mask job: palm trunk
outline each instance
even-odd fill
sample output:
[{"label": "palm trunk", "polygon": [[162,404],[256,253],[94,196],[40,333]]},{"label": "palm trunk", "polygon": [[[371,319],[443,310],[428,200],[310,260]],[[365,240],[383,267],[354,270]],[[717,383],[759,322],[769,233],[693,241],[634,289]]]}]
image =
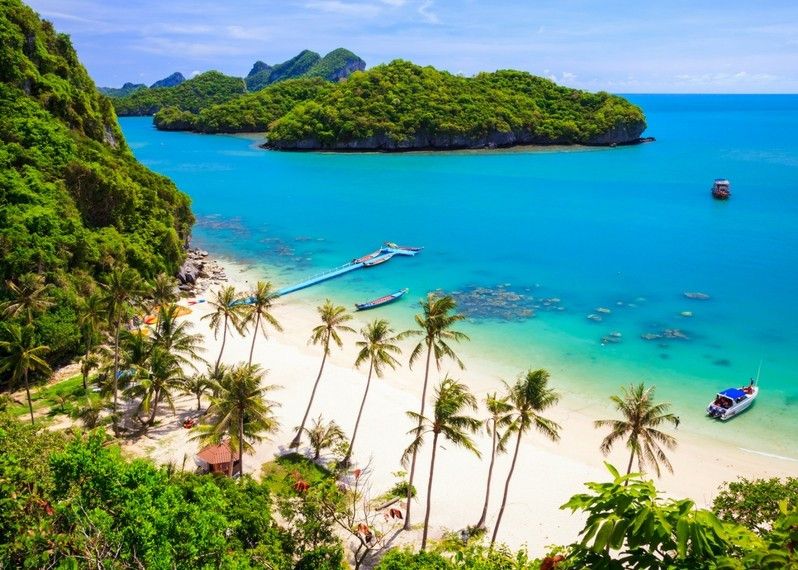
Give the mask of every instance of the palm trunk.
[{"label": "palm trunk", "polygon": [[[634,447],[631,452],[630,457],[627,468],[626,474],[627,476],[631,473],[632,466],[635,453]],[[624,483],[624,487],[628,485],[628,478]]]},{"label": "palm trunk", "polygon": [[201,394],[197,394],[197,411],[200,411],[201,409]]},{"label": "palm trunk", "polygon": [[218,371],[220,364],[224,348],[225,348],[227,329],[228,318],[226,315],[224,319],[223,334],[223,341],[221,347],[220,352],[215,365],[214,374],[218,373]]},{"label": "palm trunk", "polygon": [[32,402],[29,385],[28,376],[28,372],[29,371],[25,370],[24,375],[24,380],[27,398],[29,409],[31,424],[34,425],[35,423],[33,411]]},{"label": "palm trunk", "polygon": [[147,426],[153,426],[157,412],[157,408],[160,397],[160,390],[156,390],[154,395],[155,397],[152,406],[152,410],[149,418],[147,422]]},{"label": "palm trunk", "polygon": [[118,382],[119,360],[119,337],[121,325],[121,315],[119,315],[116,321],[114,351],[114,367],[112,383],[113,385],[113,430],[115,435],[118,435],[118,419],[117,415],[118,407]]},{"label": "palm trunk", "polygon": [[422,539],[421,550],[424,551],[426,547],[428,532],[431,507],[431,495],[435,463],[437,447],[438,433],[434,431],[433,439],[433,443],[429,479],[427,493],[427,500],[426,509]]},{"label": "palm trunk", "polygon": [[314,384],[308,405],[296,435],[290,444],[290,448],[298,448],[301,443],[301,437],[304,430],[304,427],[309,415],[311,408],[323,371],[328,352],[329,340],[329,336],[325,343],[323,358],[321,364],[316,380]]},{"label": "palm trunk", "polygon": [[244,437],[244,411],[239,409],[238,435],[239,437],[239,482],[243,482],[243,476],[244,472],[243,467],[243,459]]},{"label": "palm trunk", "polygon": [[[87,385],[88,371],[86,373],[82,373],[82,378],[84,392],[88,389]],[[91,350],[91,342],[90,337],[87,341],[87,351],[86,349],[85,359],[88,360]]]},{"label": "palm trunk", "polygon": [[253,337],[249,357],[248,364],[251,365],[252,361],[255,343],[259,326],[261,316],[259,312],[256,319],[255,330],[254,328]]},{"label": "palm trunk", "polygon": [[[417,455],[417,449],[414,449],[412,454],[411,465],[407,490],[405,520],[403,530],[411,530],[411,518],[410,518],[413,484]],[[424,382],[422,392],[422,397],[419,418],[418,429],[420,430],[425,409],[427,385],[432,348],[431,343],[428,342],[428,352],[426,362]]]},{"label": "palm trunk", "polygon": [[366,388],[363,397],[352,436],[347,453],[341,464],[344,466],[349,466],[359,425],[369,389],[370,385],[373,368],[373,358],[370,365]]},{"label": "palm trunk", "polygon": [[489,504],[490,488],[495,460],[496,454],[497,436],[495,419],[494,418],[492,444],[492,450],[486,486],[485,500],[481,516],[476,526],[477,529],[485,528],[486,518]]},{"label": "palm trunk", "polygon": [[515,468],[520,446],[521,439],[523,432],[522,426],[519,426],[516,447],[511,465],[510,471],[509,471],[505,485],[502,502],[496,522],[490,545],[492,548],[496,540],[502,518],[506,505],[510,482]]}]

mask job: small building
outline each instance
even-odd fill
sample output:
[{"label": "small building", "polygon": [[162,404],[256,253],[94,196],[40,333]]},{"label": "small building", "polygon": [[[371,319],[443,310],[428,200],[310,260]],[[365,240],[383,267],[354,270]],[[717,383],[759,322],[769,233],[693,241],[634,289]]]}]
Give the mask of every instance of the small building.
[{"label": "small building", "polygon": [[228,474],[231,461],[233,462],[233,474],[240,474],[240,461],[236,452],[235,459],[228,440],[218,444],[208,445],[200,450],[195,457],[195,462],[202,472]]}]

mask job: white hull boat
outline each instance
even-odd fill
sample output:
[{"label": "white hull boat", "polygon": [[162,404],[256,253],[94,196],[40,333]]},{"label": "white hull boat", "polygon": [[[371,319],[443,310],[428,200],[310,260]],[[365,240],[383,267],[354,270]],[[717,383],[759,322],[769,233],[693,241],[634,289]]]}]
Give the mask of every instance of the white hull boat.
[{"label": "white hull boat", "polygon": [[750,407],[758,395],[759,389],[753,381],[748,386],[740,388],[729,388],[718,393],[715,398],[707,407],[707,414],[711,417],[725,421],[739,414]]}]

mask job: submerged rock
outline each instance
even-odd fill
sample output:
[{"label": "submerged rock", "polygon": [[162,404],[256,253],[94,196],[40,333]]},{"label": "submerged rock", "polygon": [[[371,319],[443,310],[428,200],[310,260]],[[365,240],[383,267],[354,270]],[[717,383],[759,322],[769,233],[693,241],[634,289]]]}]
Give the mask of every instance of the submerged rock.
[{"label": "submerged rock", "polygon": [[[468,317],[478,319],[525,320],[534,317],[537,311],[558,311],[564,309],[559,305],[560,299],[555,297],[537,299],[525,292],[531,288],[513,288],[509,282],[489,287],[475,286],[448,292],[457,302],[458,310]],[[445,294],[440,289],[438,293]]]},{"label": "submerged rock", "polygon": [[693,312],[691,311],[682,311],[681,313],[680,311],[680,316],[687,318],[690,318],[694,316]]},{"label": "submerged rock", "polygon": [[706,300],[710,299],[710,295],[702,292],[683,292],[684,296],[689,299],[700,300]]}]

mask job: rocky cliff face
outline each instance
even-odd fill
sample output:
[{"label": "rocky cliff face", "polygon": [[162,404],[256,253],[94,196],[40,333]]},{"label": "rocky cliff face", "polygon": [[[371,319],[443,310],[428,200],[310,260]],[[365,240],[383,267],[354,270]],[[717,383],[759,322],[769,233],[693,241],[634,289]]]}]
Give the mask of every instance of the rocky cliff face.
[{"label": "rocky cliff face", "polygon": [[358,57],[347,60],[344,64],[331,71],[325,78],[335,82],[343,80],[356,71],[363,71],[366,67],[366,62]]},{"label": "rocky cliff face", "polygon": [[169,87],[173,87],[181,84],[187,80],[180,72],[175,72],[167,77],[156,82],[151,85],[150,88]]}]

